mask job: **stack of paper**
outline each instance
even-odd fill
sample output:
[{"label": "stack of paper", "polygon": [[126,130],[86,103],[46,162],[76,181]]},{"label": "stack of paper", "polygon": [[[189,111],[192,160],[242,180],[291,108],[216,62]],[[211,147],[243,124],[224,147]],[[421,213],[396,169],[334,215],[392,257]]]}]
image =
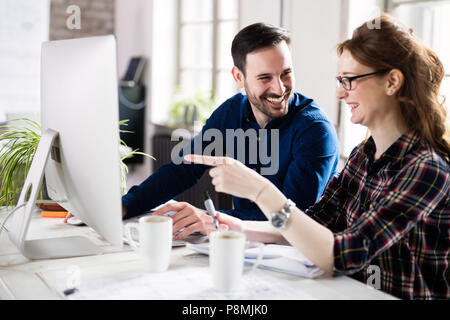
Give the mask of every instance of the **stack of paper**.
[{"label": "stack of paper", "polygon": [[[267,269],[308,278],[314,278],[322,275],[325,273],[312,263],[312,262],[296,249],[290,246],[270,244],[264,246],[263,257],[257,268]],[[245,251],[245,262],[250,263],[255,263],[260,249],[258,248],[250,248]],[[186,247],[203,254],[209,254],[209,243],[205,243],[201,244],[187,244]]]}]

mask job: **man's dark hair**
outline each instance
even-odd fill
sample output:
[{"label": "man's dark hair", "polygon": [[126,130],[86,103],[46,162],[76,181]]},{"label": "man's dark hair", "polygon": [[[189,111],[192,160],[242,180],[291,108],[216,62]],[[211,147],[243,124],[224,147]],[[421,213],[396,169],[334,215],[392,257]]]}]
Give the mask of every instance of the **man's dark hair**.
[{"label": "man's dark hair", "polygon": [[238,33],[233,40],[231,51],[234,63],[235,66],[245,74],[246,60],[247,54],[257,50],[278,45],[281,41],[285,41],[289,45],[291,41],[289,32],[285,29],[270,24],[262,23],[255,23],[244,28],[240,31]]}]

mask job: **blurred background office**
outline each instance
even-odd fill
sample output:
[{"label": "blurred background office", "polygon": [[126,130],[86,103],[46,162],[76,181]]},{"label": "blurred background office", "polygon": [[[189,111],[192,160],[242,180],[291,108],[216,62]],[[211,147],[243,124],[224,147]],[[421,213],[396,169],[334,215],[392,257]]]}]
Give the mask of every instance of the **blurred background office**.
[{"label": "blurred background office", "polygon": [[238,30],[253,22],[266,22],[287,28],[292,34],[292,49],[297,91],[316,100],[337,128],[341,147],[341,167],[352,148],[365,137],[365,128],[350,123],[348,107],[335,99],[337,66],[335,44],[351,36],[352,30],[363,22],[386,11],[400,18],[436,52],[443,61],[446,72],[441,94],[450,96],[450,42],[448,35],[450,28],[450,0],[415,1],[409,0],[159,0],[0,0],[0,123],[22,116],[40,120],[39,80],[40,50],[42,41],[115,34],[118,46],[118,80],[129,80],[126,75],[137,76],[136,81],[122,81],[120,103],[122,117],[134,118],[131,128],[124,129],[135,131],[135,139],[129,143],[138,145],[140,149],[156,157],[157,161],[145,158],[129,163],[130,170],[128,186],[139,183],[167,159],[167,142],[162,142],[161,137],[167,140],[175,128],[185,128],[195,133],[197,121],[202,121],[223,101],[239,91],[231,76],[232,61],[230,51],[232,39]]}]

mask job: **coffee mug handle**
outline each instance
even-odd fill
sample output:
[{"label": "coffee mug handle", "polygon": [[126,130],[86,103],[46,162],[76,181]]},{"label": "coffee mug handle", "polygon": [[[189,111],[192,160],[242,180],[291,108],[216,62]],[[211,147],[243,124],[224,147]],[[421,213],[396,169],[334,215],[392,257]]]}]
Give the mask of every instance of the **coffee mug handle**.
[{"label": "coffee mug handle", "polygon": [[261,261],[263,257],[264,249],[264,243],[258,242],[246,242],[246,244],[245,248],[248,249],[252,247],[256,247],[260,249],[259,250],[258,255],[256,260],[251,267],[244,271],[245,274],[249,274],[251,273],[257,268]]},{"label": "coffee mug handle", "polygon": [[139,251],[139,244],[135,241],[133,240],[132,235],[132,229],[135,229],[139,231],[139,224],[137,223],[132,222],[125,224],[125,235],[129,244],[133,250],[138,251]]}]

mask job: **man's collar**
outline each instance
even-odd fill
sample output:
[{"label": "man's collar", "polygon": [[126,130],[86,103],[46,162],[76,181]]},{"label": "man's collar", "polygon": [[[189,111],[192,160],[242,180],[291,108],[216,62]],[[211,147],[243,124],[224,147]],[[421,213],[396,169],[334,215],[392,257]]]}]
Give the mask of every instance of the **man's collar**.
[{"label": "man's collar", "polygon": [[[295,108],[294,100],[295,98],[295,91],[291,98],[288,105],[288,110],[287,114],[280,118],[272,119],[267,123],[266,128],[276,127],[279,126],[284,119],[290,117],[297,108]],[[249,122],[257,122],[254,114],[249,100],[247,95],[247,98],[245,102],[246,104],[244,111],[244,120],[248,121]]]},{"label": "man's collar", "polygon": [[256,122],[256,119],[253,112],[249,99],[247,98],[246,102],[246,106],[244,114],[245,119],[248,121],[252,121]]}]

